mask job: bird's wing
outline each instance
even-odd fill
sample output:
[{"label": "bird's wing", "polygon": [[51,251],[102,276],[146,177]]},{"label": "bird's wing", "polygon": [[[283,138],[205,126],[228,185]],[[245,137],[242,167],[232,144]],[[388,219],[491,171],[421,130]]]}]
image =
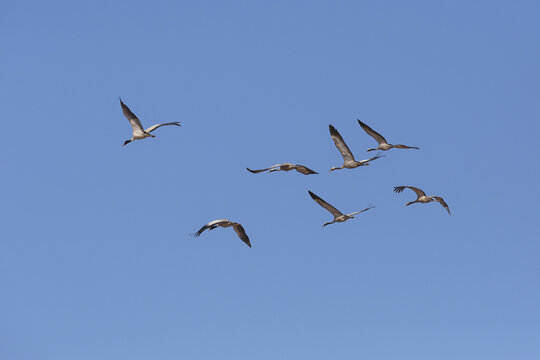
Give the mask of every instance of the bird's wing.
[{"label": "bird's wing", "polygon": [[237,223],[236,222],[233,226],[234,231],[236,232],[240,239],[250,247],[251,247],[251,244],[249,238],[241,224]]},{"label": "bird's wing", "polygon": [[392,145],[396,148],[405,149],[419,149],[419,147],[408,146],[399,144],[395,145]]},{"label": "bird's wing", "polygon": [[358,119],[358,122],[362,128],[366,133],[372,137],[380,144],[382,144],[387,143],[386,139],[381,135],[375,131],[366,124],[362,122]]},{"label": "bird's wing", "polygon": [[312,170],[305,166],[301,165],[294,165],[295,170],[305,175],[314,174],[318,174],[318,173]]},{"label": "bird's wing", "polygon": [[433,196],[434,199],[438,202],[446,209],[450,216],[450,211],[449,207],[446,203],[442,197],[437,196]]},{"label": "bird's wing", "polygon": [[172,122],[170,123],[156,124],[151,126],[145,130],[145,132],[150,133],[158,128],[162,126],[172,125],[181,126],[179,122]]},{"label": "bird's wing", "polygon": [[330,212],[335,218],[340,216],[343,215],[341,212],[310,191],[308,190],[309,195],[321,206]]},{"label": "bird's wing", "polygon": [[347,216],[350,216],[365,212],[365,211],[369,210],[373,208],[375,208],[375,206],[371,204],[369,204],[368,207],[360,211],[351,213],[352,214],[347,214]]},{"label": "bird's wing", "polygon": [[329,125],[329,128],[331,136],[336,146],[342,155],[345,161],[355,161],[354,157],[352,153],[339,133],[332,125]]},{"label": "bird's wing", "polygon": [[125,116],[129,121],[132,127],[134,132],[139,131],[139,132],[143,132],[144,130],[140,121],[134,113],[129,109],[127,105],[126,106],[120,98],[120,101],[123,113]]},{"label": "bird's wing", "polygon": [[193,235],[194,237],[198,237],[206,230],[210,228],[215,225],[217,225],[224,222],[228,222],[228,220],[223,219],[219,219],[210,222],[206,224],[202,227],[195,233]]},{"label": "bird's wing", "polygon": [[412,190],[416,193],[417,197],[418,198],[419,198],[426,195],[421,189],[411,186],[397,186],[395,187],[394,188],[394,192],[399,193],[400,193],[406,188],[408,188]]},{"label": "bird's wing", "polygon": [[252,173],[260,173],[268,170],[272,168],[267,168],[263,169],[253,170],[249,168],[245,168]]},{"label": "bird's wing", "polygon": [[385,157],[385,155],[381,153],[383,152],[378,152],[375,156],[369,159],[359,161],[362,163],[364,163],[372,161],[382,157]]},{"label": "bird's wing", "polygon": [[278,167],[282,166],[284,164],[277,164],[264,169],[252,170],[254,169],[245,168],[252,173],[258,173],[262,172]]}]

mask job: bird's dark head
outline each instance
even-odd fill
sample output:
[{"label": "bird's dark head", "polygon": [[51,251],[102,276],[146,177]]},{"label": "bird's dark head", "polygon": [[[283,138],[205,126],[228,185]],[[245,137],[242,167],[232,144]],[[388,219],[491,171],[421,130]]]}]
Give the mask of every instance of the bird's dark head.
[{"label": "bird's dark head", "polygon": [[333,167],[328,171],[330,172],[335,170],[342,169],[339,167]]},{"label": "bird's dark head", "polygon": [[131,140],[126,140],[123,144],[122,146],[124,146],[131,142],[133,140],[129,139]]},{"label": "bird's dark head", "polygon": [[368,152],[377,150],[378,149],[372,148],[370,148],[366,151]]}]

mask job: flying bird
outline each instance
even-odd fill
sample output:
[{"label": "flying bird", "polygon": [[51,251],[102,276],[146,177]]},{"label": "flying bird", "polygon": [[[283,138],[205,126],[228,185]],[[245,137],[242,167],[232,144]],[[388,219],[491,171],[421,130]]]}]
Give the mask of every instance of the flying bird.
[{"label": "flying bird", "polygon": [[370,209],[374,208],[374,206],[370,205],[367,208],[360,211],[348,214],[344,214],[322,199],[310,191],[308,189],[308,192],[312,199],[314,200],[321,206],[330,212],[334,217],[334,221],[323,224],[323,227],[336,222],[343,222],[349,219],[354,218],[354,215],[364,212]]},{"label": "flying bird", "polygon": [[408,202],[406,206],[410,205],[414,203],[426,203],[435,201],[440,203],[447,211],[450,216],[450,210],[448,206],[442,197],[436,196],[426,196],[426,194],[421,189],[411,186],[398,186],[394,187],[394,193],[400,193],[406,188],[408,188],[412,190],[416,193],[417,197],[416,201]]},{"label": "flying bird", "polygon": [[131,142],[135,140],[143,139],[149,137],[154,137],[156,136],[150,133],[162,126],[172,125],[181,126],[179,122],[173,122],[169,123],[157,124],[153,125],[146,129],[144,129],[140,121],[134,113],[125,105],[119,97],[123,113],[130,123],[133,129],[133,134],[131,139],[125,141],[123,145],[124,146]]},{"label": "flying bird", "polygon": [[199,229],[193,236],[198,237],[206,230],[212,230],[218,227],[224,227],[224,228],[232,226],[234,230],[237,234],[240,239],[250,247],[251,245],[249,238],[246,233],[244,229],[240,223],[234,222],[228,220],[222,219],[218,219],[220,220],[215,220],[208,223]]},{"label": "flying bird", "polygon": [[407,149],[419,149],[418,147],[414,147],[403,145],[397,144],[399,145],[393,145],[388,143],[384,137],[375,131],[366,124],[362,122],[358,118],[358,122],[362,128],[365,132],[376,140],[380,145],[376,148],[371,148],[366,151],[380,150],[384,151],[388,150],[392,148]]},{"label": "flying bird", "polygon": [[344,164],[340,167],[333,167],[329,170],[331,171],[346,168],[352,169],[361,166],[369,165],[369,162],[377,159],[384,156],[378,153],[376,156],[369,159],[358,161],[354,160],[354,156],[337,130],[331,125],[329,126],[330,133],[335,145],[340,152],[344,160]]},{"label": "flying bird", "polygon": [[280,164],[274,165],[268,168],[256,170],[254,170],[247,168],[246,169],[252,173],[260,173],[269,170],[269,173],[277,171],[287,171],[296,170],[296,171],[305,175],[315,174],[319,174],[305,166],[301,165],[297,165],[288,163],[283,163],[285,164]]}]

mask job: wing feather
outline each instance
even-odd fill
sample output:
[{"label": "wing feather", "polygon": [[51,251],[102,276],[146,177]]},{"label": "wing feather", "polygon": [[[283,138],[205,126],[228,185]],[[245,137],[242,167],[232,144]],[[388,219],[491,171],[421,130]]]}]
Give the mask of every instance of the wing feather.
[{"label": "wing feather", "polygon": [[253,170],[248,168],[245,168],[252,173],[258,173],[266,171],[277,167],[280,167],[285,164],[276,164],[278,165],[274,165],[264,169]]},{"label": "wing feather", "polygon": [[140,121],[134,113],[130,110],[128,106],[124,104],[120,97],[119,99],[120,99],[121,106],[123,113],[125,116],[129,121],[133,129],[133,132],[144,132],[143,126],[142,125]]},{"label": "wing feather", "polygon": [[157,124],[151,126],[145,130],[145,132],[150,133],[158,128],[162,126],[166,126],[171,125],[181,126],[180,122],[173,122],[169,123]]},{"label": "wing feather", "polygon": [[401,149],[419,149],[417,150],[421,149],[418,147],[408,146],[400,144],[396,144],[398,145],[393,145],[393,147]]},{"label": "wing feather", "polygon": [[312,192],[308,190],[309,195],[311,196],[314,201],[315,201],[321,206],[331,213],[335,218],[340,216],[343,215],[341,212],[313,193]]},{"label": "wing feather", "polygon": [[312,170],[305,166],[301,165],[294,165],[294,169],[299,172],[305,175],[315,174],[319,174],[318,173]]},{"label": "wing feather", "polygon": [[450,216],[450,211],[449,207],[442,197],[437,196],[433,196],[433,198],[443,206],[447,211]]},{"label": "wing feather", "polygon": [[411,186],[397,186],[395,187],[394,188],[394,192],[399,193],[400,193],[406,188],[408,188],[412,190],[416,193],[417,197],[418,198],[419,198],[426,195],[421,189]]},{"label": "wing feather", "polygon": [[193,235],[194,237],[198,237],[206,230],[210,228],[215,225],[217,226],[218,225],[221,223],[228,222],[228,220],[222,219],[218,219],[220,220],[215,220],[210,222],[206,224],[202,227],[195,233]]},{"label": "wing feather", "polygon": [[381,135],[375,131],[370,127],[366,124],[362,122],[358,119],[358,122],[362,128],[365,132],[376,140],[379,144],[383,144],[387,143],[386,139]]},{"label": "wing feather", "polygon": [[237,234],[240,239],[250,247],[251,247],[251,244],[249,238],[244,229],[242,225],[238,223],[234,223],[233,228],[234,230]]},{"label": "wing feather", "polygon": [[352,153],[339,133],[332,125],[329,125],[329,128],[332,140],[333,140],[336,147],[337,147],[345,161],[355,161],[354,157]]}]

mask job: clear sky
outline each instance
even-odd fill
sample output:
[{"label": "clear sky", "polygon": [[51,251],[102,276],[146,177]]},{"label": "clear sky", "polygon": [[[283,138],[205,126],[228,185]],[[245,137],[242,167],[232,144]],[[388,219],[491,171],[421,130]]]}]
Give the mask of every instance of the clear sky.
[{"label": "clear sky", "polygon": [[[0,358],[13,360],[202,359],[369,359],[377,360],[540,359],[540,267],[539,188],[540,4],[536,1],[104,1],[4,1],[0,12],[0,112],[3,134],[0,146],[2,199],[0,203]],[[392,150],[368,167],[327,172],[343,162],[329,135],[328,124],[335,125],[359,160],[367,157],[366,149],[377,144],[356,124],[357,117],[382,133],[390,142],[418,146],[421,150]],[[154,137],[122,146],[132,129],[120,110],[119,95],[147,127],[158,122],[181,121],[183,126],[157,129]],[[308,196],[308,188],[344,212],[359,211],[372,202],[377,207],[344,223],[320,227],[333,218]],[[209,221],[221,218],[242,222],[254,247],[248,248],[231,229],[216,229],[197,238],[188,236]],[[416,197],[410,190],[394,195],[395,185],[413,185],[445,198],[453,213],[450,217],[438,203],[403,206]],[[245,168],[260,168],[282,162],[305,164],[321,174],[305,176],[295,172],[252,175]]]}]

